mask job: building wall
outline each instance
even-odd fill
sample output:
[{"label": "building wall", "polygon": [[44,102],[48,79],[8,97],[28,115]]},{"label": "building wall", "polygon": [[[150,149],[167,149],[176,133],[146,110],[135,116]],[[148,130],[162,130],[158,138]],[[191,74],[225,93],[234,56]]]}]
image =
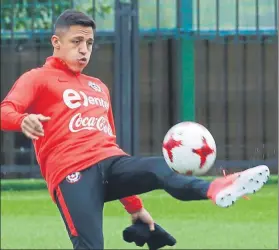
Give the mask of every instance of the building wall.
[{"label": "building wall", "polygon": [[256,43],[241,44],[231,43],[227,45],[204,41],[196,42],[196,58],[195,62],[196,76],[196,113],[197,121],[206,125],[211,131],[216,140],[218,147],[218,157],[222,159],[231,159],[235,160],[244,159],[252,159],[277,158],[277,123],[278,119],[277,98],[278,88],[277,53],[277,45],[274,43],[266,43],[263,45]]},{"label": "building wall", "polygon": [[[255,43],[231,43],[227,45],[210,41],[197,41],[195,47],[196,113],[196,120],[209,128],[216,140],[218,148],[218,159],[232,159],[230,160],[273,158],[277,157],[277,76],[277,44],[266,43],[262,45]],[[177,120],[177,99],[179,95],[176,58],[178,42],[166,40],[149,41],[143,40],[140,44],[140,99],[141,103],[140,124],[140,150],[142,155],[161,154],[161,144],[165,133]],[[1,46],[1,101],[19,75],[32,68],[43,64],[46,57],[50,56],[52,52],[50,45],[42,45],[31,42],[18,46],[16,50],[8,46]],[[26,148],[30,148],[31,142],[19,133],[4,133],[1,137],[1,164],[29,164],[34,160]],[[113,93],[114,66],[113,61],[113,44],[98,44],[93,53],[93,57],[85,73],[95,76],[103,80]],[[18,150],[14,156],[13,147]]]}]

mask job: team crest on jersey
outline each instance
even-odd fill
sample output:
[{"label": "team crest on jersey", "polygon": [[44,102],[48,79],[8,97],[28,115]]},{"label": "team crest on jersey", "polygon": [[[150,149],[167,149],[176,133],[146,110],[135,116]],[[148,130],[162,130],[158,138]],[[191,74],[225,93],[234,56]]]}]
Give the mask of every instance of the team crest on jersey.
[{"label": "team crest on jersey", "polygon": [[89,81],[88,84],[92,89],[98,92],[101,92],[102,90],[100,86],[93,82]]},{"label": "team crest on jersey", "polygon": [[76,172],[74,173],[73,173],[67,176],[66,178],[67,182],[71,183],[75,183],[79,181],[81,177],[81,173],[80,172]]}]

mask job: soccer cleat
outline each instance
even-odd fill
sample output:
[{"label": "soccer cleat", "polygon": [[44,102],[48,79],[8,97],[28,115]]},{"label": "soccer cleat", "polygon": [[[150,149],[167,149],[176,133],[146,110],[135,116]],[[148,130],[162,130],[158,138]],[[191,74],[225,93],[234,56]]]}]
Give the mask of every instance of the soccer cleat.
[{"label": "soccer cleat", "polygon": [[234,204],[236,200],[248,194],[252,194],[260,190],[269,178],[270,174],[269,168],[265,165],[261,165],[256,167],[248,169],[244,171],[229,175],[224,177],[218,178],[212,182],[209,188],[207,195],[215,204],[221,207],[228,207]]}]

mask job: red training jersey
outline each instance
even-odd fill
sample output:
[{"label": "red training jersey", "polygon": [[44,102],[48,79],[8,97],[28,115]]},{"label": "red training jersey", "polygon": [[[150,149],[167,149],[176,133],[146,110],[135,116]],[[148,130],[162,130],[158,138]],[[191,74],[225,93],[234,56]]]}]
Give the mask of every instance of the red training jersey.
[{"label": "red training jersey", "polygon": [[[98,79],[79,73],[72,72],[63,61],[55,57],[48,57],[43,67],[30,70],[21,76],[15,83],[13,87],[1,104],[1,130],[14,131],[21,131],[21,122],[27,114],[40,114],[51,117],[51,120],[43,123],[45,136],[33,141],[37,160],[41,170],[42,175],[46,181],[49,191],[54,202],[54,191],[60,182],[70,174],[87,168],[108,157],[120,155],[127,155],[116,143],[115,129],[109,91],[107,87]],[[131,196],[121,200],[127,211],[131,213],[138,210],[142,207],[142,202],[138,196]]]}]

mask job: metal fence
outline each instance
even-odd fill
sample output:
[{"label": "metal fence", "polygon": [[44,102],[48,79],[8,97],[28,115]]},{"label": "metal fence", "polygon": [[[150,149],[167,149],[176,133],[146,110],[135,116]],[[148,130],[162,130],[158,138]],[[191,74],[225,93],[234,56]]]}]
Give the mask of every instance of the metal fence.
[{"label": "metal fence", "polygon": [[[244,1],[234,0],[155,0],[107,1],[107,5],[100,1],[53,1],[49,0],[19,1],[13,0],[1,5],[1,30],[1,101],[7,93],[16,79],[25,71],[43,64],[46,58],[53,53],[49,40],[55,18],[66,8],[75,8],[85,11],[94,17],[97,22],[96,42],[91,61],[85,73],[95,76],[103,80],[111,89],[119,144],[130,153],[142,155],[161,155],[161,143],[166,132],[174,124],[184,119],[194,119],[209,128],[217,142],[218,158],[216,166],[246,167],[263,162],[277,168],[277,114],[278,73],[277,51],[277,0],[248,0]],[[34,176],[38,170],[31,142],[19,133],[1,133],[1,171],[4,177],[19,176]],[[187,112],[191,113],[191,108],[195,116],[188,116]],[[7,174],[7,172],[19,172],[23,173]]]}]

